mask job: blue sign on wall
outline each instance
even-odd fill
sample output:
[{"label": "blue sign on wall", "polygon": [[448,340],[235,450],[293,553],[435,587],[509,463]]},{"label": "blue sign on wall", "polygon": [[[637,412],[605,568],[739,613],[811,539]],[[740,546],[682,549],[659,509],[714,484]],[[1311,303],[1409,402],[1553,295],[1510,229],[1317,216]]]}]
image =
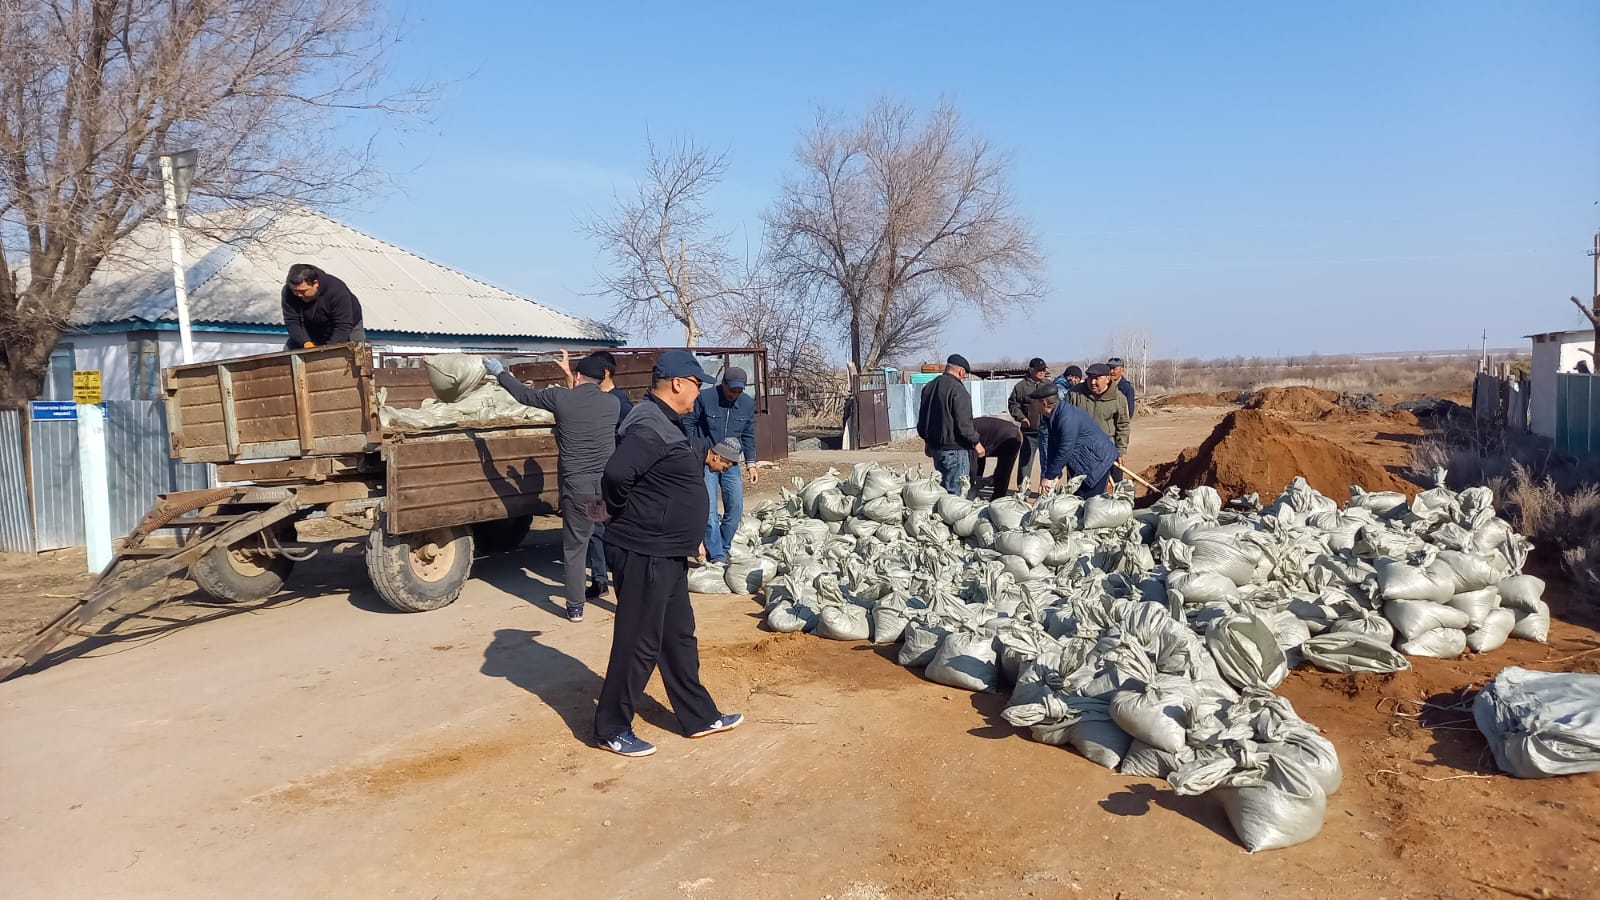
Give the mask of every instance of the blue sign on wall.
[{"label": "blue sign on wall", "polygon": [[77,405],[71,401],[31,401],[30,406],[30,420],[35,421],[68,420],[77,420]]}]

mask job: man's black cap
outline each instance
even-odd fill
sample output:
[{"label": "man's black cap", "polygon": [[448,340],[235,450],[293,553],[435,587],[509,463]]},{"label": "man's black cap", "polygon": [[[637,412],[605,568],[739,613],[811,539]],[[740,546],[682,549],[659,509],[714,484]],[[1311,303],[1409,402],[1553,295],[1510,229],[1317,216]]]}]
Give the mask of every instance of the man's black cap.
[{"label": "man's black cap", "polygon": [[1042,358],[1034,357],[1028,362],[1028,368],[1030,372],[1042,372],[1047,371],[1048,366]]},{"label": "man's black cap", "polygon": [[951,354],[946,361],[947,366],[957,366],[967,371],[971,371],[971,365],[963,355],[959,354]]},{"label": "man's black cap", "polygon": [[1103,363],[1095,363],[1088,367],[1087,374],[1090,377],[1111,376],[1111,368],[1107,365]]},{"label": "man's black cap", "polygon": [[1070,365],[1064,371],[1064,376],[1083,378],[1084,374],[1083,369],[1076,365]]},{"label": "man's black cap", "polygon": [[1037,400],[1042,400],[1050,398],[1054,398],[1058,396],[1057,387],[1053,384],[1046,384],[1037,388],[1029,394],[1030,399]]}]

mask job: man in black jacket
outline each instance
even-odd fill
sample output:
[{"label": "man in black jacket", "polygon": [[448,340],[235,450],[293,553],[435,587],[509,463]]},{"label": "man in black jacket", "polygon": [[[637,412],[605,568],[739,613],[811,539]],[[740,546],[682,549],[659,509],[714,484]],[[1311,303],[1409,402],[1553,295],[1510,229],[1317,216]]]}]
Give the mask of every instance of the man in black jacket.
[{"label": "man in black jacket", "polygon": [[982,498],[983,474],[988,460],[994,460],[996,464],[989,500],[998,500],[1011,494],[1013,470],[1023,446],[1023,435],[1015,421],[1003,416],[986,416],[975,419],[975,427],[987,454],[986,458],[980,459],[975,452],[969,454],[971,497]]},{"label": "man in black jacket", "polygon": [[941,476],[943,486],[950,494],[961,495],[961,479],[970,473],[969,461],[971,452],[983,458],[985,449],[974,426],[970,395],[963,380],[971,367],[963,355],[953,354],[948,357],[944,372],[925,386],[921,394],[917,428],[918,434],[924,441],[926,454],[933,459],[935,468]]},{"label": "man in black jacket", "polygon": [[656,749],[631,730],[635,707],[658,663],[669,700],[683,733],[695,739],[735,728],[744,721],[742,715],[721,713],[699,679],[698,650],[687,582],[688,557],[704,555],[703,537],[710,504],[703,477],[709,448],[692,443],[682,420],[699,397],[700,385],[709,379],[691,352],[665,350],[654,364],[652,389],[624,420],[617,449],[606,466],[601,486],[605,513],[609,515],[605,554],[615,585],[617,604],[613,643],[595,716],[595,731],[600,747],[625,756],[646,756]]},{"label": "man in black jacket", "polygon": [[[498,360],[484,357],[484,367],[518,402],[555,413],[555,436],[558,452],[558,487],[563,524],[562,539],[566,612],[570,622],[582,622],[585,600],[603,592],[586,586],[590,540],[599,526],[586,512],[600,496],[600,480],[615,447],[619,401],[598,386],[606,373],[602,361],[592,355],[579,361],[573,387],[531,388],[516,379]],[[607,576],[603,564],[594,574],[594,581],[604,584]]]},{"label": "man in black jacket", "polygon": [[340,343],[366,340],[361,304],[343,281],[310,264],[300,263],[291,266],[281,296],[281,312],[288,334],[286,349],[295,350]]}]

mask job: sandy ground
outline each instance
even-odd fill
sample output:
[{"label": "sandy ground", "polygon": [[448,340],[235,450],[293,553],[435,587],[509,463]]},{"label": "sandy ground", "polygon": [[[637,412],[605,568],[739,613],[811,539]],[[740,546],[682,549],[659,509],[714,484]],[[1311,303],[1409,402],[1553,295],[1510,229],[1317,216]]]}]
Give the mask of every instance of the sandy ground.
[{"label": "sandy ground", "polygon": [[[119,625],[135,639],[68,645],[51,664],[0,686],[0,895],[23,897],[836,897],[1600,897],[1600,775],[1527,782],[1494,775],[1456,694],[1507,664],[1595,671],[1600,641],[1589,627],[1558,621],[1549,647],[1515,641],[1493,656],[1418,664],[1393,677],[1293,674],[1282,692],[1337,744],[1347,777],[1315,842],[1252,856],[1237,845],[1219,808],[1206,798],[1178,798],[1161,782],[1117,776],[1065,750],[1030,742],[998,718],[1002,697],[971,694],[923,681],[874,648],[757,630],[759,607],[746,597],[697,598],[704,678],[724,709],[749,715],[746,727],[699,742],[682,738],[655,682],[638,730],[662,749],[652,758],[626,761],[585,745],[610,638],[608,603],[572,626],[550,599],[558,572],[553,535],[540,533],[515,553],[482,560],[460,602],[432,614],[390,614],[367,585],[359,556],[334,554],[305,565],[273,601],[225,610],[179,601]],[[1208,408],[1141,418],[1133,454],[1140,468],[1197,442],[1226,410]],[[915,450],[804,454],[766,474],[768,492],[788,477],[859,458],[917,463]]]}]

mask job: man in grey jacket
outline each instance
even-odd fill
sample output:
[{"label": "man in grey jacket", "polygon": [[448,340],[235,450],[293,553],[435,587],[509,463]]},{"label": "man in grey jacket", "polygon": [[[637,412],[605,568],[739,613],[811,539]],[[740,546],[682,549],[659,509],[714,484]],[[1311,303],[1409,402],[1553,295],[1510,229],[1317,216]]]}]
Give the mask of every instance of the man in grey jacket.
[{"label": "man in grey jacket", "polygon": [[1125,464],[1130,438],[1131,420],[1125,396],[1114,387],[1110,366],[1102,363],[1096,363],[1088,368],[1086,381],[1070,390],[1067,395],[1067,402],[1087,412],[1115,444],[1118,464]]},{"label": "man in grey jacket", "polygon": [[563,527],[564,592],[568,620],[582,623],[586,597],[588,549],[596,524],[585,509],[601,497],[600,479],[615,448],[620,406],[618,398],[602,391],[599,385],[606,373],[603,361],[593,355],[578,361],[571,388],[556,386],[535,390],[518,381],[497,359],[484,358],[484,367],[518,402],[550,411],[555,415],[555,435],[558,451],[558,481]]}]

